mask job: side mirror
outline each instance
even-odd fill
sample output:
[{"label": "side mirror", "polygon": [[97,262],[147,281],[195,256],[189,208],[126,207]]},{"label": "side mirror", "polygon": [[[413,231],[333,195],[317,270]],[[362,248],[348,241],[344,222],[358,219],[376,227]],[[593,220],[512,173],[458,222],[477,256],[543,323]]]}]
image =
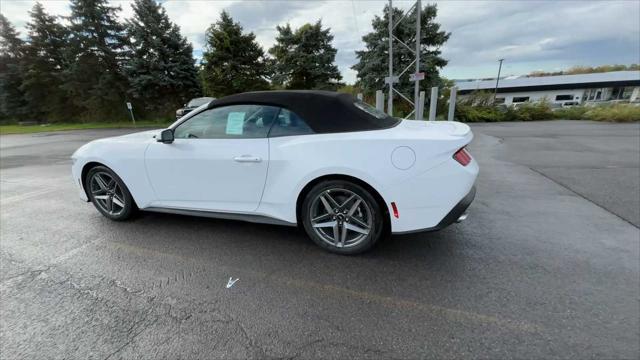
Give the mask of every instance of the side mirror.
[{"label": "side mirror", "polygon": [[166,129],[162,130],[158,139],[156,140],[159,142],[166,143],[164,144],[169,144],[173,142],[174,140],[174,134],[172,129]]}]

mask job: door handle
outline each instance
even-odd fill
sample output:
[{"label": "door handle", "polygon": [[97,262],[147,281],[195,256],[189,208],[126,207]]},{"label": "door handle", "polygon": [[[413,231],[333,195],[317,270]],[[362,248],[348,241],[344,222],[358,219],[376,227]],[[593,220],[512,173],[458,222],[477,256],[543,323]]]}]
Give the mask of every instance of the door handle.
[{"label": "door handle", "polygon": [[258,157],[247,155],[241,155],[243,156],[234,157],[234,161],[242,163],[250,163],[248,162],[256,163],[260,162],[263,160],[259,157]]}]

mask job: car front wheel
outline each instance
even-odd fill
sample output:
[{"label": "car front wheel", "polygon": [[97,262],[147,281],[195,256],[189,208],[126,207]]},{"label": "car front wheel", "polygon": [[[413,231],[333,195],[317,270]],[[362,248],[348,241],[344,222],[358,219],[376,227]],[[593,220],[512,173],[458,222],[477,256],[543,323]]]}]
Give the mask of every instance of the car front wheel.
[{"label": "car front wheel", "polygon": [[329,180],[317,184],[306,196],[303,202],[301,215],[304,227],[307,233],[316,244],[332,252],[343,254],[357,254],[368,250],[381,238],[383,226],[383,214],[378,203],[370,193],[362,187],[349,181],[339,180]]},{"label": "car front wheel", "polygon": [[124,183],[111,169],[103,166],[97,166],[88,171],[85,181],[85,187],[91,201],[100,213],[109,219],[118,221],[125,220],[131,217],[136,208],[132,197]]}]

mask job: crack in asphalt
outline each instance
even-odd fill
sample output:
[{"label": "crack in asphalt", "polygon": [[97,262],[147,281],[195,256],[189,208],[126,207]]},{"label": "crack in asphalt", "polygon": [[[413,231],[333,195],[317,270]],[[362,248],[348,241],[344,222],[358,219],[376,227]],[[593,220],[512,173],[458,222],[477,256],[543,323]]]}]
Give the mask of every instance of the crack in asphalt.
[{"label": "crack in asphalt", "polygon": [[[121,351],[131,344],[136,338],[150,327],[156,324],[158,320],[157,316],[152,322],[146,325],[141,329],[135,333],[122,345],[117,349],[104,358],[104,360],[107,360]],[[146,315],[145,318],[140,322],[146,321]]]}]

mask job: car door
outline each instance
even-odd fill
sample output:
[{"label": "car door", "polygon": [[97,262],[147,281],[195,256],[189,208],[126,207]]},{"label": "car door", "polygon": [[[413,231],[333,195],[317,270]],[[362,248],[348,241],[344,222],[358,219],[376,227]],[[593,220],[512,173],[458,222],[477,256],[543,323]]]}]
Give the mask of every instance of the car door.
[{"label": "car door", "polygon": [[279,108],[261,105],[244,104],[226,106],[205,110],[193,116],[174,128],[174,142],[169,144],[154,142],[147,149],[145,156],[146,171],[156,196],[156,201],[150,206],[159,207],[229,212],[252,212],[258,207],[265,183],[269,161],[269,147],[267,135],[273,120],[279,112]]}]

